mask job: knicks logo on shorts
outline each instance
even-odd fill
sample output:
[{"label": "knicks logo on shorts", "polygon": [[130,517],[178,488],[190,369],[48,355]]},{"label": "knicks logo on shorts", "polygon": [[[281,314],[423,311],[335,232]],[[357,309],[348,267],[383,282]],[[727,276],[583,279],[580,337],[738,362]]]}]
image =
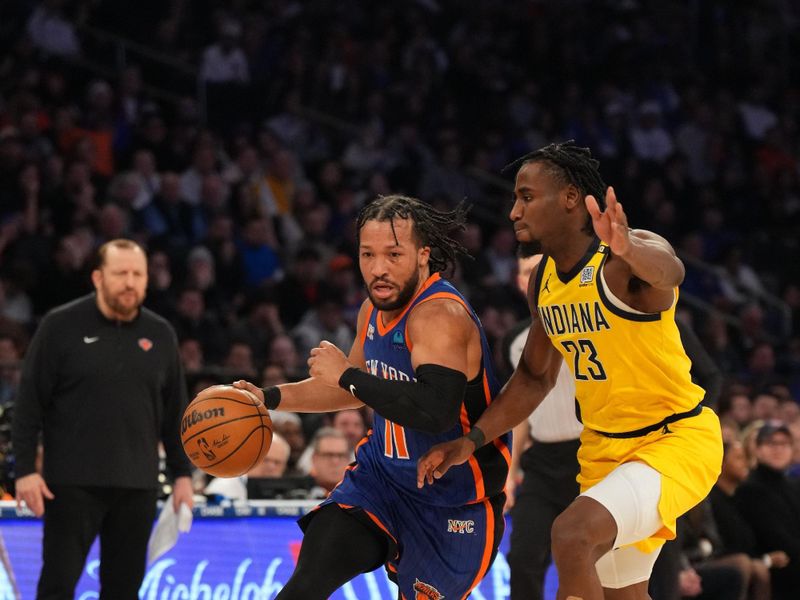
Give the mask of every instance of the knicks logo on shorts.
[{"label": "knicks logo on shorts", "polygon": [[437,589],[429,584],[422,582],[415,578],[415,582],[412,589],[415,591],[415,600],[442,600],[446,597],[440,593]]}]

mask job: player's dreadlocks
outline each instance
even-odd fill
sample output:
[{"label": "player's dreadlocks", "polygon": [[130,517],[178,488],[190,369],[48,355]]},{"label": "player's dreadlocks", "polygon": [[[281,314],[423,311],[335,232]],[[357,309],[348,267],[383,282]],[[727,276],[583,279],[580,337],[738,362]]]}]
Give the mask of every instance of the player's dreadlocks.
[{"label": "player's dreadlocks", "polygon": [[452,211],[440,211],[416,199],[400,195],[379,196],[375,201],[362,208],[358,216],[356,225],[358,239],[362,228],[367,221],[389,221],[394,233],[394,219],[410,219],[413,223],[413,232],[421,244],[431,248],[429,263],[431,273],[445,271],[449,265],[454,265],[458,254],[468,254],[466,248],[458,241],[448,236],[451,231],[464,231],[468,209],[462,200]]},{"label": "player's dreadlocks", "polygon": [[[591,157],[591,149],[577,146],[573,139],[565,142],[550,144],[519,158],[505,167],[502,172],[513,170],[515,174],[526,164],[533,162],[544,162],[550,167],[550,174],[562,185],[572,184],[577,188],[582,196],[593,195],[596,199],[601,210],[605,210],[605,195],[607,187],[599,172],[599,161]],[[586,233],[593,233],[590,216],[585,229]]]}]

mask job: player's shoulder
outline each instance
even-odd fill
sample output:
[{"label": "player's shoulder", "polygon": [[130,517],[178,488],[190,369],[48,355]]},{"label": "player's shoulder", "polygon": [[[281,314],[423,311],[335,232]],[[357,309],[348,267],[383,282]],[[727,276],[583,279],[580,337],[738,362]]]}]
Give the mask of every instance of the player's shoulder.
[{"label": "player's shoulder", "polygon": [[434,297],[418,303],[412,307],[408,317],[408,328],[413,333],[422,333],[429,334],[435,332],[439,333],[472,330],[476,327],[468,306],[464,300],[457,296],[447,296]]}]

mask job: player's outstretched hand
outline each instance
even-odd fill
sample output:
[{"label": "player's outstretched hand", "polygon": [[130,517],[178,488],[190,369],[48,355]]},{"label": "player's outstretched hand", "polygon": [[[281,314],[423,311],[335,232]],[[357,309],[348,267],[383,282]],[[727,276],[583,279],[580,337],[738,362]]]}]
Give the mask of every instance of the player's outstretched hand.
[{"label": "player's outstretched hand", "polygon": [[439,479],[453,466],[466,462],[475,450],[475,443],[465,436],[458,439],[436,445],[429,450],[418,460],[417,471],[417,488],[421,488],[427,483],[432,485],[435,479]]},{"label": "player's outstretched hand", "polygon": [[344,372],[353,366],[347,359],[346,355],[335,345],[323,339],[318,347],[312,349],[308,360],[309,372],[310,376],[331,387],[339,387],[339,380]]},{"label": "player's outstretched hand", "polygon": [[600,240],[607,244],[615,255],[622,256],[627,252],[630,246],[630,240],[628,222],[622,206],[617,200],[613,187],[609,187],[606,194],[606,211],[601,212],[596,198],[592,195],[586,196],[585,203],[588,211],[591,216],[594,229]]},{"label": "player's outstretched hand", "polygon": [[16,480],[16,495],[17,505],[19,508],[24,500],[26,505],[37,517],[41,517],[44,512],[44,498],[51,500],[55,497],[49,489],[41,475],[37,473],[33,473],[28,475],[21,477]]},{"label": "player's outstretched hand", "polygon": [[262,389],[247,381],[243,380],[237,380],[232,383],[232,386],[249,392],[256,396],[263,404],[264,401],[264,395]]}]

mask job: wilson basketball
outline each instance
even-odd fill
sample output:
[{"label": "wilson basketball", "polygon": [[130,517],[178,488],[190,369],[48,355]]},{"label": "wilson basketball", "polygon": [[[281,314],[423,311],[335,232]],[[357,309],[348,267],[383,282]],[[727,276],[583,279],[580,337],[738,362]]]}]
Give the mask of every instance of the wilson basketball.
[{"label": "wilson basketball", "polygon": [[259,399],[250,392],[227,385],[215,385],[201,391],[185,410],[181,424],[181,439],[184,450],[192,463],[203,471],[218,477],[234,477],[244,474],[261,461],[269,449],[272,439],[272,423],[267,409]]}]

